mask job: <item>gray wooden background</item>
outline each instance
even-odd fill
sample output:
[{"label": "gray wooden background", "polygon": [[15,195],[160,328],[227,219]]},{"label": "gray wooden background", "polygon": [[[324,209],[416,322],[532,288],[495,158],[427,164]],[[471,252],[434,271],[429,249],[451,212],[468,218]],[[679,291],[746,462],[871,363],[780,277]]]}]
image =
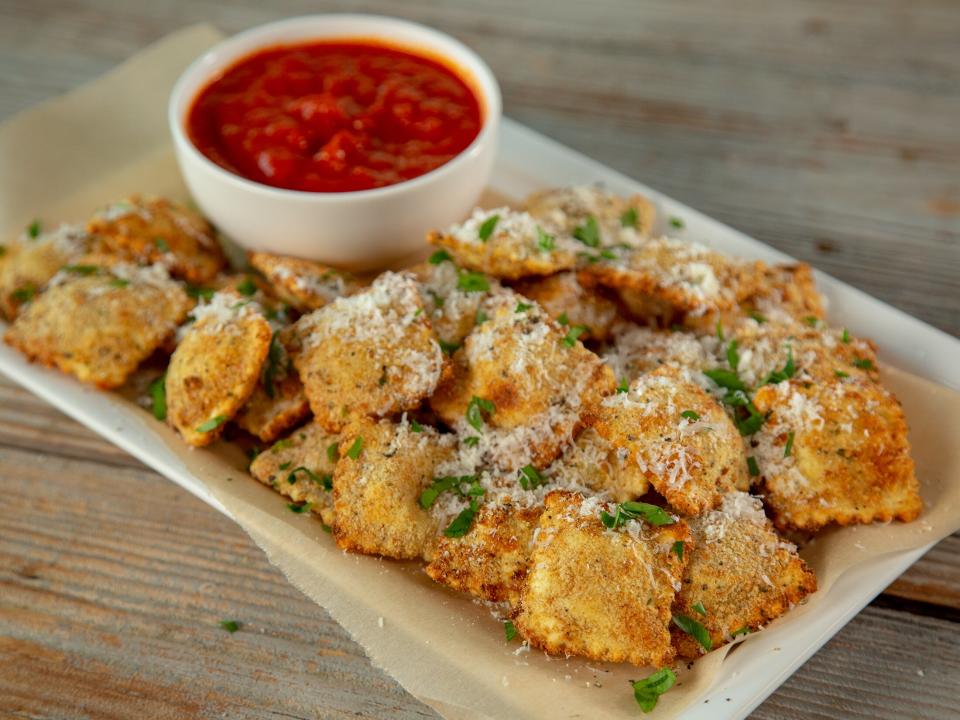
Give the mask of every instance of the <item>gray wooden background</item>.
[{"label": "gray wooden background", "polygon": [[[954,0],[748,0],[724,3],[696,0],[322,2],[55,0],[0,0],[0,119],[98,76],[156,38],[190,23],[209,21],[228,33],[283,16],[336,10],[391,13],[436,26],[466,41],[490,62],[504,89],[506,114],[956,335],[960,334],[960,4]],[[324,612],[287,584],[237,526],[6,380],[0,381],[0,716],[24,718],[341,717],[436,717],[365,659],[362,652]],[[756,711],[756,718],[960,718],[960,536],[944,541],[873,603]],[[227,617],[242,621],[242,631],[230,636],[216,624]]]}]

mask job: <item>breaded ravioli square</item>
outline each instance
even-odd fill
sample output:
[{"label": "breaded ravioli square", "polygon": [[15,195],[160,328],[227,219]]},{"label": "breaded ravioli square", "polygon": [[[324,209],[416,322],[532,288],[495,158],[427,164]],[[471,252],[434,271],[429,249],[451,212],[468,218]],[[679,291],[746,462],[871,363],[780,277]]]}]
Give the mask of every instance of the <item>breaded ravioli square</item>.
[{"label": "breaded ravioli square", "polygon": [[895,520],[910,521],[919,516],[922,506],[903,411],[896,398],[868,375],[850,373],[845,376],[813,381],[797,378],[759,388],[753,402],[767,420],[752,439],[762,493],[778,527],[813,531],[833,522],[842,525]]},{"label": "breaded ravioli square", "polygon": [[37,227],[26,231],[8,245],[3,246],[0,255],[0,316],[11,322],[16,316],[20,307],[34,297],[60,269],[86,253],[89,247],[89,237],[80,225],[62,225],[53,231],[41,233]]},{"label": "breaded ravioli square", "polygon": [[167,422],[178,431],[188,444],[196,446],[210,445],[221,435],[227,422],[234,417],[255,389],[270,346],[272,331],[256,305],[233,293],[219,292],[209,302],[197,306],[193,311],[194,322],[188,327],[171,358],[166,377]]},{"label": "breaded ravioli square", "polygon": [[560,327],[538,306],[513,293],[490,297],[483,305],[487,320],[476,327],[453,357],[453,374],[441,383],[429,401],[436,413],[464,437],[473,437],[486,462],[504,469],[516,469],[529,463],[543,469],[562,451],[582,424],[581,418],[614,388],[613,376],[599,358],[583,346],[571,329]]},{"label": "breaded ravioli square", "polygon": [[546,275],[574,268],[576,261],[576,242],[567,236],[550,234],[529,214],[503,207],[491,210],[477,209],[465,222],[452,226],[443,232],[432,232],[427,236],[430,243],[448,249],[459,265],[470,270],[488,274],[498,278],[514,280],[524,277]]},{"label": "breaded ravioli square", "polygon": [[[575,441],[547,471],[546,475],[553,481],[566,485],[575,483],[599,492],[606,492],[614,500],[620,502],[637,499],[649,490],[649,480],[638,464],[633,461],[627,448],[617,448],[592,427],[587,427],[577,437]],[[594,418],[610,411],[602,406],[595,411]]]},{"label": "breaded ravioli square", "polygon": [[427,574],[435,581],[453,589],[490,602],[508,602],[512,607],[517,605],[527,572],[532,537],[542,509],[538,507],[522,507],[506,501],[500,503],[487,503],[479,509],[468,532],[461,537],[441,537],[433,559],[426,568]]},{"label": "breaded ravioli square", "polygon": [[289,348],[293,340],[293,329],[291,325],[274,332],[257,386],[246,403],[234,419],[238,426],[266,442],[274,440],[287,430],[296,425],[310,414],[309,406],[303,386],[293,365]]},{"label": "breaded ravioli square", "polygon": [[601,509],[612,513],[614,509],[594,498],[584,500],[580,494],[557,491],[548,493],[535,537],[527,576],[514,622],[522,638],[551,654],[579,655],[596,661],[629,662],[638,666],[652,665],[662,667],[670,663],[674,655],[670,637],[671,606],[682,576],[684,561],[672,549],[676,542],[690,543],[691,537],[684,521],[658,527],[633,519],[617,530],[607,530],[600,518]]},{"label": "breaded ravioli square", "polygon": [[136,368],[171,336],[189,311],[192,302],[178,283],[171,281],[163,268],[140,268],[120,263],[109,270],[86,264],[80,273],[66,271],[54,277],[47,289],[22,310],[5,335],[5,340],[32,360],[73,375],[82,381],[107,389],[119,387]]},{"label": "breaded ravioli square", "polygon": [[[694,539],[694,546],[683,550],[689,557],[683,575],[682,588],[674,602],[673,613],[697,620],[708,632],[714,649],[729,641],[736,634],[753,631],[785,613],[817,588],[816,577],[798,555],[794,545],[780,538],[765,515],[759,498],[735,491],[726,495],[720,508],[687,520]],[[706,651],[698,641],[675,625],[672,629],[674,644],[680,657],[695,658]]]},{"label": "breaded ravioli square", "polygon": [[431,427],[362,418],[344,428],[339,448],[340,456],[334,475],[335,540],[344,550],[399,559],[429,558],[434,549],[438,530],[437,520],[418,503],[421,493],[432,482],[436,465],[450,458],[453,452],[453,435],[441,436]]},{"label": "breaded ravioli square", "polygon": [[437,251],[444,254],[434,254],[428,262],[418,264],[410,269],[420,285],[421,294],[426,313],[434,330],[448,353],[459,346],[475,325],[482,320],[481,304],[488,294],[502,292],[499,282],[491,278],[485,278],[478,285],[460,282],[464,271],[457,266],[447,251]]},{"label": "breaded ravioli square", "polygon": [[257,455],[250,465],[250,473],[256,479],[296,503],[309,503],[310,511],[319,515],[327,526],[334,526],[333,497],[333,474],[339,457],[338,448],[338,436],[328,433],[317,423],[308,423]]},{"label": "breaded ravioli square", "polygon": [[750,296],[757,289],[763,267],[762,263],[741,260],[720,254],[699,243],[661,236],[633,250],[618,251],[613,259],[604,259],[583,266],[578,275],[580,282],[588,287],[601,286],[614,290],[629,312],[642,322],[657,321],[663,323],[688,315],[695,316],[734,308],[738,302]]},{"label": "breaded ravioli square", "polygon": [[437,388],[444,368],[444,356],[424,311],[416,281],[409,273],[384,272],[367,290],[334,302],[299,319],[295,327],[299,348],[294,354],[294,364],[304,385],[311,408],[317,420],[329,430],[338,431],[352,418],[364,416],[382,416],[415,408]]},{"label": "breaded ravioli square", "polygon": [[339,297],[350,294],[357,286],[351,275],[344,272],[312,261],[262,252],[249,252],[248,257],[250,265],[264,276],[270,284],[274,295],[300,312],[308,312],[321,308]]},{"label": "breaded ravioli square", "polygon": [[651,235],[656,219],[656,211],[650,200],[641,195],[622,197],[609,192],[598,186],[574,186],[548,189],[536,192],[526,198],[523,204],[524,209],[551,231],[578,237],[588,247],[639,246]]},{"label": "breaded ravioli square", "polygon": [[745,448],[739,432],[720,405],[676,368],[664,366],[633,381],[627,393],[619,393],[606,399],[594,422],[597,432],[616,447],[625,449],[656,490],[677,510],[688,515],[696,515],[716,506],[724,493],[736,486],[747,487],[748,481]]},{"label": "breaded ravioli square", "polygon": [[600,294],[596,289],[587,289],[580,285],[575,272],[565,271],[547,277],[527,279],[514,284],[514,289],[524,296],[540,304],[549,315],[563,325],[575,327],[582,326],[587,329],[582,338],[601,341],[608,338],[614,323],[618,316],[617,307],[613,301]]},{"label": "breaded ravioli square", "polygon": [[768,267],[764,269],[757,291],[743,303],[748,314],[755,313],[769,320],[780,321],[787,319],[812,324],[824,318],[823,300],[817,289],[811,266],[805,263],[795,263]]},{"label": "breaded ravioli square", "polygon": [[123,201],[110,205],[96,213],[87,223],[87,232],[93,237],[93,248],[95,252],[112,255],[141,264],[161,263],[175,276],[196,284],[211,281],[226,264],[225,256],[212,228],[206,220],[197,213],[168,199],[151,196],[132,195]]}]

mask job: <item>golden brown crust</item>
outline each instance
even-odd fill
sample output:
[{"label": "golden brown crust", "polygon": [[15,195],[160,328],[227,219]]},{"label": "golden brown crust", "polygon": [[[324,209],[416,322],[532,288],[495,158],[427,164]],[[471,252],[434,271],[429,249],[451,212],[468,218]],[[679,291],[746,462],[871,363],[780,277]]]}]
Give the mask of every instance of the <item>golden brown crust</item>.
[{"label": "golden brown crust", "polygon": [[166,378],[167,422],[181,434],[187,443],[196,446],[209,445],[221,435],[226,425],[247,401],[257,384],[269,347],[272,333],[268,323],[253,305],[242,300],[241,296],[230,293],[217,293],[209,304],[194,309],[197,320],[189,327],[170,360]]},{"label": "golden brown crust", "polygon": [[399,559],[416,559],[429,555],[435,544],[438,521],[419,505],[420,494],[432,482],[435,466],[452,456],[452,441],[439,436],[432,428],[424,427],[417,433],[407,424],[361,418],[348,425],[341,434],[340,457],[334,475],[335,541],[344,550]]},{"label": "golden brown crust", "polygon": [[606,191],[598,186],[578,186],[576,187],[552,188],[535,192],[526,198],[523,204],[524,209],[551,231],[572,236],[592,218],[598,230],[599,247],[637,246],[650,237],[656,222],[656,209],[649,199],[639,194],[628,197],[622,197]]},{"label": "golden brown crust", "polygon": [[191,302],[179,285],[160,276],[146,278],[135,268],[126,266],[85,275],[70,275],[47,289],[22,310],[5,335],[5,341],[35,361],[73,375],[82,381],[107,389],[119,387],[135,369],[170,337],[188,312]]},{"label": "golden brown crust", "polygon": [[459,284],[461,271],[451,259],[442,261],[421,263],[410,268],[410,272],[415,276],[420,286],[421,298],[428,318],[439,339],[450,349],[459,346],[482,317],[480,311],[482,302],[489,294],[501,292],[501,287],[495,279],[488,279],[489,290],[469,291],[462,289]]},{"label": "golden brown crust", "polygon": [[334,526],[332,480],[339,454],[337,449],[339,440],[338,436],[328,433],[317,423],[309,423],[257,455],[250,465],[250,473],[256,479],[296,503],[309,503],[310,512],[319,515],[326,526]]},{"label": "golden brown crust", "polygon": [[281,300],[301,312],[309,312],[323,307],[339,297],[349,294],[358,287],[351,275],[342,271],[312,261],[262,252],[248,252],[248,259],[251,266],[262,274],[269,284],[273,294]]},{"label": "golden brown crust", "polygon": [[[448,424],[467,434],[473,433],[466,420],[466,413],[474,397],[493,403],[495,410],[485,417],[485,426],[474,431],[484,437],[492,432],[512,432],[538,424],[538,432],[531,433],[527,443],[535,466],[543,468],[555,459],[569,440],[583,424],[581,419],[607,394],[613,391],[615,385],[611,372],[598,358],[553,321],[536,305],[517,311],[522,298],[511,293],[489,298],[484,306],[488,319],[473,331],[452,358],[452,375],[440,384],[430,400],[431,407]],[[510,458],[499,458],[509,464],[503,469],[511,469]]]},{"label": "golden brown crust", "polygon": [[617,305],[595,290],[588,290],[580,285],[575,272],[568,271],[541,278],[523,280],[514,285],[514,289],[522,295],[540,304],[553,319],[568,326],[583,326],[587,329],[582,338],[600,341],[607,339],[617,318]]},{"label": "golden brown crust", "polygon": [[[575,441],[551,467],[548,472],[549,477],[564,481],[572,481],[596,491],[609,493],[610,498],[618,502],[633,500],[642,496],[649,490],[650,484],[647,476],[636,462],[631,459],[627,450],[616,447],[597,432],[596,428],[587,427],[577,437]],[[593,419],[610,412],[601,406],[594,412]]]},{"label": "golden brown crust", "polygon": [[415,408],[435,390],[444,370],[444,357],[426,315],[413,276],[388,272],[380,276],[371,288],[347,298],[343,298],[300,319],[295,326],[299,348],[292,356],[315,418],[330,431],[338,431],[353,418],[364,416],[378,417]]},{"label": "golden brown crust", "polygon": [[135,194],[98,212],[87,222],[87,231],[93,238],[94,252],[113,255],[138,264],[160,263],[167,267],[171,274],[197,284],[211,281],[226,264],[225,257],[209,223],[195,212],[164,198]]},{"label": "golden brown crust", "polygon": [[458,591],[467,593],[489,602],[507,602],[512,606],[517,605],[526,576],[530,553],[530,542],[541,511],[539,507],[528,508],[518,507],[507,502],[500,505],[489,503],[481,507],[466,535],[458,538],[442,537],[432,560],[426,568],[426,573],[437,582]]},{"label": "golden brown crust", "polygon": [[631,385],[629,392],[611,396],[597,413],[593,423],[597,432],[617,448],[623,448],[657,491],[677,510],[688,515],[697,515],[716,506],[725,492],[738,485],[747,487],[747,470],[745,450],[739,433],[721,406],[698,386],[687,380],[679,369],[664,366],[640,378]]},{"label": "golden brown crust", "polygon": [[[529,276],[550,275],[576,266],[576,243],[565,236],[551,236],[549,241],[542,241],[544,231],[528,214],[504,208],[489,211],[477,211],[467,221],[444,232],[431,232],[427,238],[429,243],[449,250],[459,265],[470,270],[488,274],[501,279],[515,280]],[[480,237],[485,222],[492,223],[495,216],[496,222],[486,239]]]},{"label": "golden brown crust", "polygon": [[596,660],[662,667],[670,663],[674,654],[670,639],[671,605],[683,571],[683,561],[671,549],[676,541],[691,542],[689,530],[683,521],[657,528],[631,520],[633,530],[606,531],[599,517],[602,502],[585,501],[578,494],[554,491],[548,494],[532,552],[528,574],[514,622],[521,637],[550,654],[573,654]]}]

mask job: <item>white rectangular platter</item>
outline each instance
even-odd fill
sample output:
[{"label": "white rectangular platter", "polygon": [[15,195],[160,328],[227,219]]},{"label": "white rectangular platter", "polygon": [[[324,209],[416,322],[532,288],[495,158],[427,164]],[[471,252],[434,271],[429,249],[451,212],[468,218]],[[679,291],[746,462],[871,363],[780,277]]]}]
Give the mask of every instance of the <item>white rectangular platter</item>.
[{"label": "white rectangular platter", "polygon": [[[713,685],[682,716],[689,719],[745,716],[893,580],[926,551],[929,547],[890,554],[847,571],[828,591],[829,601],[822,612],[813,614],[800,626],[777,628],[777,632],[759,633],[725,660]],[[683,221],[682,237],[697,240],[732,254],[772,261],[786,261],[787,256],[507,119],[502,128],[498,160],[490,189],[515,200],[540,187],[601,182],[616,193],[645,193],[656,202],[663,217],[677,217]],[[221,511],[227,512],[138,409],[116,397],[81,385],[68,377],[27,363],[21,356],[6,346],[0,346],[0,371]],[[921,322],[826,275],[818,274],[820,288],[828,300],[830,321],[877,341],[881,360],[951,388],[960,389],[960,342]]]}]

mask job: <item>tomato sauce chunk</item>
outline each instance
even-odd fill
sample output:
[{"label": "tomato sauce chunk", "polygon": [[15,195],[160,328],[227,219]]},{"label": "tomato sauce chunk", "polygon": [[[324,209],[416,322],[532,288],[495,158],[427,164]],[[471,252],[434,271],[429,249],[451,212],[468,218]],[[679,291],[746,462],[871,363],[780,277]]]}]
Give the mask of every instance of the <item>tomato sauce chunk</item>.
[{"label": "tomato sauce chunk", "polygon": [[187,131],[192,142],[208,158],[233,173],[269,186],[309,192],[342,192],[363,190],[395,184],[430,172],[465,150],[479,134],[483,119],[478,97],[454,70],[437,60],[371,42],[319,42],[266,49],[240,60],[205,87],[195,99],[187,117]]}]

